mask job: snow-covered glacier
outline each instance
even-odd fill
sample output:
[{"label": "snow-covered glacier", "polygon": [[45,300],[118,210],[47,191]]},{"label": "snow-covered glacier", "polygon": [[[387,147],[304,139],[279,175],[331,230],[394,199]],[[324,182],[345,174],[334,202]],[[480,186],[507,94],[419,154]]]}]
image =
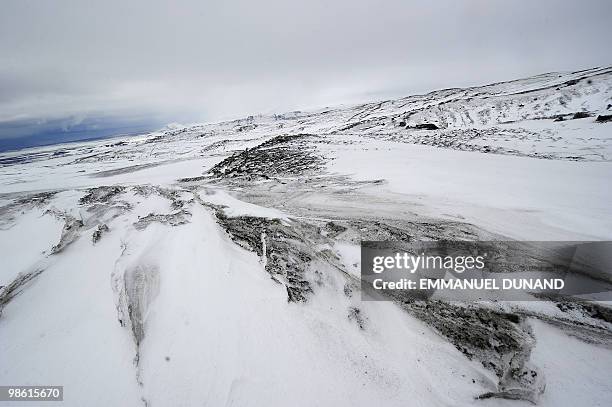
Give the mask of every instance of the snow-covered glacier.
[{"label": "snow-covered glacier", "polygon": [[362,301],[359,288],[360,240],[612,240],[612,68],[596,68],[577,72],[554,73],[467,89],[448,89],[393,100],[187,126],[174,125],[150,134],[28,149],[0,154],[0,383],[19,385],[63,385],[65,406],[378,406],[524,406],[612,405],[612,313],[608,303],[564,300],[483,303]]}]

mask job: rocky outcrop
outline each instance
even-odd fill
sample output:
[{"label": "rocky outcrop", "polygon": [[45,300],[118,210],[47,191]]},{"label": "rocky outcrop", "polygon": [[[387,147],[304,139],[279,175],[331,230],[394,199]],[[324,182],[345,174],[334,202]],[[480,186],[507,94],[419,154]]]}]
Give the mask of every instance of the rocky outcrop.
[{"label": "rocky outcrop", "polygon": [[304,142],[316,136],[303,134],[286,136],[277,136],[253,148],[248,148],[225,159],[211,168],[208,172],[219,179],[230,179],[234,178],[247,179],[269,179],[273,177],[304,174],[319,168],[322,164],[321,158],[315,155],[313,147]]},{"label": "rocky outcrop", "polygon": [[182,225],[188,223],[191,217],[191,213],[185,210],[181,210],[173,213],[167,214],[158,214],[150,213],[143,217],[139,217],[137,222],[132,225],[138,230],[143,230],[152,223],[159,223],[171,226],[177,226]]}]

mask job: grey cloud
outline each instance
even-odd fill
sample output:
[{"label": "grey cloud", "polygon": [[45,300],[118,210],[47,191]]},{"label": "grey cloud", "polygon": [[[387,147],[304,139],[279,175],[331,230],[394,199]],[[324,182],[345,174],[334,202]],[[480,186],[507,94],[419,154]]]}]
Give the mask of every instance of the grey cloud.
[{"label": "grey cloud", "polygon": [[86,115],[141,116],[168,117],[178,121],[215,120],[249,113],[281,111],[394,96],[453,86],[473,85],[554,70],[567,70],[610,64],[608,52],[612,3],[606,0],[581,1],[469,0],[413,1],[409,0],[211,1],[54,1],[7,0],[0,5],[0,122],[59,118]]}]

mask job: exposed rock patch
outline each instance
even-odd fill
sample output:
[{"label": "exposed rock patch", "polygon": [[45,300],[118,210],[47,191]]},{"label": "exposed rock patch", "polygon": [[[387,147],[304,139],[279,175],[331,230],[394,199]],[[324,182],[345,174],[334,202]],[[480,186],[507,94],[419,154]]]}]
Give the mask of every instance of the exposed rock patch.
[{"label": "exposed rock patch", "polygon": [[92,240],[93,244],[96,244],[101,238],[103,234],[109,231],[109,227],[105,224],[102,224],[97,226],[96,230],[93,232],[92,236]]},{"label": "exposed rock patch", "polygon": [[580,111],[582,112],[577,112],[573,114],[572,118],[575,119],[581,119],[591,117],[591,114],[588,112]]},{"label": "exposed rock patch", "polygon": [[265,269],[272,277],[276,281],[284,285],[287,292],[288,301],[293,302],[305,301],[308,295],[313,291],[310,283],[306,278],[306,270],[314,255],[312,243],[305,240],[303,236],[297,233],[294,228],[283,225],[280,220],[248,216],[228,217],[217,211],[218,223],[227,231],[233,241],[245,248],[256,252],[265,262]]},{"label": "exposed rock patch", "polygon": [[155,222],[171,226],[177,226],[182,225],[188,223],[191,217],[191,213],[185,210],[181,210],[170,214],[158,214],[150,213],[143,217],[139,217],[138,221],[133,224],[137,230],[143,230],[150,224]]},{"label": "exposed rock patch", "polygon": [[536,403],[545,386],[541,373],[529,363],[529,357],[535,340],[527,323],[517,314],[498,312],[472,306],[459,306],[440,301],[404,301],[400,304],[410,313],[427,323],[451,341],[455,347],[469,358],[480,361],[484,367],[495,372],[499,381],[497,391],[484,394],[478,398],[487,398],[491,397],[526,400]]},{"label": "exposed rock patch", "polygon": [[51,248],[51,254],[57,254],[63,251],[68,246],[78,239],[82,228],[84,227],[84,223],[81,219],[77,219],[68,213],[54,210],[48,210],[46,213],[52,214],[60,219],[63,219],[64,223],[59,242]]},{"label": "exposed rock patch", "polygon": [[246,149],[227,158],[210,169],[209,173],[218,178],[229,179],[233,178],[268,179],[279,176],[300,175],[319,168],[322,164],[322,160],[314,154],[314,148],[303,141],[316,136],[301,134],[296,135],[277,136],[253,148]]},{"label": "exposed rock patch", "polygon": [[438,130],[439,128],[436,124],[430,123],[419,123],[421,124],[417,124],[410,128],[425,130]]},{"label": "exposed rock patch", "polygon": [[177,189],[165,188],[159,186],[147,185],[138,185],[131,188],[135,194],[148,197],[152,195],[158,195],[170,201],[171,203],[171,208],[174,210],[178,210],[182,209],[189,202],[181,196],[186,191],[181,189]]},{"label": "exposed rock patch", "polygon": [[33,194],[29,194],[17,197],[14,201],[1,207],[0,208],[0,229],[9,228],[14,222],[17,215],[34,208],[41,208],[48,204],[57,193],[57,191],[49,191]]},{"label": "exposed rock patch", "polygon": [[98,187],[89,189],[87,193],[82,197],[80,198],[79,203],[82,205],[88,204],[105,203],[109,203],[113,197],[123,193],[125,191],[125,187],[121,186],[102,186]]}]

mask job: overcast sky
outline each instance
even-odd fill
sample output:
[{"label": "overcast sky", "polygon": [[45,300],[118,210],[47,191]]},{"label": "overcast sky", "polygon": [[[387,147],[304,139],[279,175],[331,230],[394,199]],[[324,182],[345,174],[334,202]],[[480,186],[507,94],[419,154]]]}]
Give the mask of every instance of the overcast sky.
[{"label": "overcast sky", "polygon": [[98,125],[104,127],[104,120],[129,126],[176,122],[213,121],[254,113],[268,113],[401,96],[445,87],[474,85],[552,71],[577,69],[612,64],[612,1],[606,0],[429,0],[219,0],[130,1],[4,0],[0,3],[0,138],[29,135],[54,123],[66,129],[96,117]]}]

